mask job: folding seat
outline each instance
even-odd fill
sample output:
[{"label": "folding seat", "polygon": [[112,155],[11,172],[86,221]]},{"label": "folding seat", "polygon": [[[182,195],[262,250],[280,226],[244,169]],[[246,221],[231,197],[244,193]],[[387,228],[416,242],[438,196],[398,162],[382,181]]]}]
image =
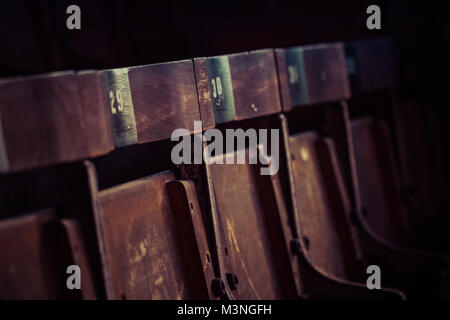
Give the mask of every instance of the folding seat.
[{"label": "folding seat", "polygon": [[[243,164],[228,165],[212,164],[209,168],[209,176],[213,185],[217,211],[224,230],[227,247],[225,247],[225,255],[229,256],[230,263],[238,280],[237,290],[233,294],[236,299],[273,299],[292,298],[296,297],[294,281],[289,265],[288,252],[283,237],[280,214],[287,220],[286,214],[283,207],[278,208],[276,196],[273,191],[270,178],[261,179],[259,167],[255,165]],[[220,157],[237,157],[239,152],[246,152],[248,157],[248,150],[239,150]],[[230,289],[236,289],[231,284]]]},{"label": "folding seat", "polygon": [[[202,190],[209,198],[209,205],[204,207],[208,211],[211,222],[215,229],[216,239],[220,242],[218,258],[225,284],[224,296],[233,299],[280,299],[297,297],[296,284],[290,263],[296,263],[294,258],[290,259],[289,250],[283,235],[287,227],[288,218],[282,197],[278,176],[261,176],[260,165],[253,164],[258,152],[243,146],[208,156],[208,161],[203,167],[204,186]],[[200,103],[204,112],[203,118],[214,119],[218,129],[224,131],[231,128],[271,128],[266,121],[268,117],[281,111],[273,50],[260,50],[232,55],[194,59]],[[215,162],[242,156],[246,158],[245,164],[220,164]]]},{"label": "folding seat", "polygon": [[[420,247],[420,243],[411,227],[411,221],[418,218],[418,213],[424,209],[424,214],[431,219],[436,208],[431,200],[428,208],[424,207],[424,202],[420,203],[420,198],[438,187],[428,183],[426,189],[422,189],[414,198],[419,195],[419,202],[411,196],[412,187],[407,171],[401,169],[408,169],[411,164],[422,163],[416,169],[415,175],[424,175],[432,178],[426,173],[430,173],[427,163],[427,156],[420,152],[424,147],[420,140],[408,141],[404,127],[414,116],[414,109],[407,110],[395,103],[393,75],[393,51],[392,44],[386,39],[377,39],[346,44],[347,59],[349,63],[349,75],[352,85],[352,93],[355,97],[351,102],[352,132],[358,178],[364,210],[368,222],[375,231],[385,239],[398,244]],[[405,159],[407,143],[414,144],[417,154],[409,159]],[[414,124],[415,128],[411,132],[419,129],[425,119],[421,119]]]},{"label": "folding seat", "polygon": [[170,158],[173,143],[169,140],[174,130],[182,128],[194,133],[194,120],[201,121],[197,95],[194,69],[192,60],[102,71],[105,78],[108,103],[111,108],[111,119],[114,144],[118,149],[102,157],[79,164],[67,171],[67,181],[79,175],[79,191],[89,190],[89,194],[83,196],[89,204],[80,208],[72,208],[77,217],[88,217],[86,224],[95,230],[106,299],[216,299],[222,283],[216,276],[214,252],[210,250],[212,238],[207,238],[203,218],[200,212],[196,189],[192,181],[178,180],[180,168],[176,168]]},{"label": "folding seat", "polygon": [[[193,234],[193,225],[202,226],[202,221],[195,214],[190,218],[195,209],[196,197],[191,185],[184,181],[176,182],[172,173],[165,171],[153,178],[142,179],[148,171],[154,173],[160,167],[171,167],[165,156],[170,145],[169,139],[173,130],[182,127],[193,130],[193,120],[200,120],[194,70],[192,60],[171,63],[74,75],[70,74],[44,78],[43,82],[32,83],[28,95],[32,96],[44,92],[45,98],[41,97],[43,108],[57,107],[58,100],[48,102],[52,87],[60,87],[65,90],[64,81],[98,93],[98,97],[82,90],[84,99],[94,105],[93,96],[99,99],[87,114],[87,119],[73,119],[81,142],[65,139],[64,146],[81,150],[81,143],[86,148],[98,138],[86,136],[90,129],[84,125],[90,124],[100,136],[107,136],[110,146],[106,152],[76,156],[66,160],[72,163],[50,169],[57,171],[56,183],[60,185],[53,200],[44,200],[61,209],[61,216],[79,225],[79,235],[87,244],[88,258],[99,298],[121,299],[166,298],[206,298],[212,294],[208,290],[219,285],[214,277],[202,286],[198,271],[203,277],[203,269],[210,270],[212,263],[212,254],[207,253],[201,235]],[[57,130],[60,123],[50,116],[48,122],[51,129],[42,141],[48,149],[62,149]],[[102,175],[101,196],[97,196],[96,175],[92,165],[73,161],[101,155],[96,161]],[[141,147],[141,155],[151,154],[149,163],[136,165],[135,158],[125,156],[134,154],[136,147]],[[40,177],[25,177],[24,183],[18,182],[18,187],[28,192],[28,183],[50,181]],[[120,259],[134,253],[141,254],[143,261],[135,261],[136,256],[128,256],[128,265]],[[57,154],[44,164],[53,164],[62,161]],[[173,216],[169,203],[176,207],[176,213],[181,212],[180,216]],[[125,233],[126,227],[138,230],[139,234]],[[197,251],[196,236],[199,240],[198,245],[203,251],[201,260]],[[155,230],[161,232],[161,242],[152,242],[160,236],[153,234]],[[5,192],[6,197],[16,201],[19,197]],[[73,237],[75,230],[69,226],[66,233]],[[160,257],[160,264],[154,264],[154,256]],[[170,199],[165,191],[166,187],[172,190]],[[120,240],[127,241],[128,246],[118,245]],[[1,177],[6,184],[10,179],[7,175]],[[126,147],[111,153],[110,148]],[[160,202],[155,202],[154,193],[158,193]],[[98,82],[88,81],[93,74]],[[4,112],[11,119],[17,115]],[[22,174],[31,175],[36,171],[30,171]],[[39,204],[38,199],[32,199],[35,205]],[[143,207],[143,203],[152,204],[147,208]],[[121,208],[120,213],[115,209],[116,205]],[[129,221],[122,221],[123,217],[129,217]],[[70,97],[79,98],[74,92]],[[129,210],[119,205],[130,206]],[[149,143],[144,146],[131,145]],[[28,193],[25,197],[32,198]]]},{"label": "folding seat", "polygon": [[[447,262],[443,257],[404,249],[384,247],[372,239],[370,244],[365,238],[362,248],[363,252],[363,260],[356,255],[358,251],[355,245],[355,235],[351,231],[350,200],[347,194],[340,172],[334,145],[330,138],[320,138],[316,133],[308,132],[289,137],[289,146],[291,151],[295,206],[298,217],[305,254],[314,264],[323,268],[323,272],[345,279],[362,282],[367,275],[363,271],[362,266],[375,265],[380,268],[382,285],[387,287],[400,288],[411,298],[448,298],[448,282],[445,273]],[[394,298],[394,292],[387,290],[378,298]],[[315,287],[311,286],[311,294],[315,294]]]},{"label": "folding seat", "polygon": [[[305,257],[318,269],[331,279],[344,279],[351,282],[343,282],[356,288],[352,290],[347,288],[335,293],[335,298],[357,298],[398,299],[404,297],[401,292],[390,289],[385,289],[385,282],[383,277],[383,290],[376,292],[370,291],[364,285],[368,276],[363,268],[363,264],[358,259],[358,252],[352,232],[349,214],[351,205],[339,168],[338,161],[332,140],[328,138],[322,138],[314,132],[308,132],[289,136],[289,147],[291,151],[294,205],[300,229],[302,248]],[[324,294],[320,285],[316,286],[314,280],[307,290],[307,296],[323,298],[331,293]]]},{"label": "folding seat", "polygon": [[[444,236],[448,219],[443,213],[445,209],[445,187],[442,179],[443,171],[439,165],[438,157],[434,151],[437,149],[433,134],[432,112],[414,103],[397,103],[393,88],[392,44],[386,40],[377,40],[356,42],[347,45],[347,56],[353,67],[349,72],[350,79],[353,79],[352,88],[355,98],[351,107],[353,122],[353,136],[360,188],[369,223],[376,232],[392,242],[423,249],[431,249],[445,253],[448,242]],[[377,171],[379,175],[371,175],[366,171],[369,167]],[[373,194],[376,189],[378,198]]]},{"label": "folding seat", "polygon": [[362,204],[366,220],[373,230],[384,239],[400,245],[406,245],[412,241],[409,216],[405,206],[400,197],[403,186],[402,178],[398,169],[398,155],[394,137],[394,116],[392,103],[393,95],[389,90],[394,87],[393,76],[393,58],[392,45],[388,39],[376,39],[376,40],[356,42],[346,44],[346,48],[349,76],[354,96],[350,102],[352,125],[352,136],[356,165],[356,170]]},{"label": "folding seat", "polygon": [[[237,164],[217,164],[214,160],[238,157],[243,154],[247,156],[247,164],[256,154],[246,147],[227,151],[223,154],[219,151],[205,167],[209,193],[211,217],[215,220],[220,238],[226,245],[221,262],[226,274],[233,273],[238,281],[238,286],[233,282],[227,284],[234,299],[260,298],[264,299],[301,298],[401,298],[403,294],[393,290],[370,291],[366,287],[326,273],[306,256],[306,260],[300,253],[302,245],[298,238],[297,217],[291,214],[291,205],[285,177],[288,172],[276,172],[271,176],[262,176],[260,170],[263,165]],[[277,88],[277,78],[269,59],[273,52],[264,50],[236,55],[195,59],[196,71],[200,103],[211,105],[217,127],[223,132],[231,128],[277,129],[281,131],[284,121],[282,116],[276,114],[280,109]],[[264,53],[266,63],[259,62]],[[216,88],[219,81],[222,94]],[[246,62],[237,64],[236,60]],[[283,142],[281,148],[287,148]],[[265,77],[257,76],[264,73]],[[287,159],[281,158],[281,163]],[[268,159],[262,163],[269,163]]]},{"label": "folding seat", "polygon": [[400,199],[400,183],[392,146],[390,142],[388,128],[384,122],[369,117],[353,120],[351,128],[354,148],[355,160],[360,189],[361,199],[364,209],[364,214],[367,221],[373,230],[382,238],[396,244],[403,245],[408,245],[408,219],[406,211]]},{"label": "folding seat", "polygon": [[303,293],[308,298],[327,298],[398,299],[404,297],[401,292],[391,289],[384,289],[371,291],[364,285],[368,276],[365,272],[365,266],[362,260],[363,254],[359,238],[352,221],[352,212],[355,200],[348,185],[352,180],[350,156],[347,143],[348,125],[346,119],[347,105],[342,100],[349,97],[345,58],[343,44],[336,43],[275,50],[277,58],[283,108],[288,112],[280,117],[283,133],[284,153],[286,190],[296,230],[292,242],[297,244],[297,254],[305,271]]},{"label": "folding seat", "polygon": [[[59,219],[53,209],[46,209],[24,215],[0,221],[0,280],[2,284],[0,291],[0,299],[96,299],[96,291],[79,226],[76,221],[69,219]],[[67,271],[70,265],[76,265],[80,267],[81,273],[81,290],[69,290],[66,283],[70,275]]]},{"label": "folding seat", "polygon": [[[382,261],[381,255],[374,253],[373,244],[381,245],[391,252],[397,252],[397,257],[403,257],[395,264],[391,258],[383,263],[399,273],[401,265],[404,270],[402,274],[394,276],[394,271],[388,280],[401,286],[412,297],[441,297],[447,293],[439,291],[439,286],[448,286],[445,275],[449,267],[447,257],[436,254],[412,250],[408,247],[417,247],[415,233],[411,229],[410,220],[414,213],[407,206],[407,202],[402,196],[405,183],[399,171],[399,162],[398,141],[395,137],[396,128],[395,109],[392,105],[393,94],[388,91],[393,85],[392,67],[390,63],[392,55],[389,41],[381,39],[351,43],[346,45],[347,62],[353,97],[350,101],[350,115],[351,127],[347,138],[350,152],[353,158],[353,185],[357,186],[355,196],[358,200],[360,209],[355,212],[357,223],[363,225],[361,234],[364,239],[367,235],[378,240],[370,244],[366,243],[367,258]],[[422,274],[411,281],[403,278],[407,269],[409,273]],[[405,259],[411,262],[406,264]]]},{"label": "folding seat", "polygon": [[[51,241],[42,242],[30,247],[17,248],[17,256],[10,256],[12,265],[19,263],[26,256],[45,252],[46,258],[55,257],[55,261],[46,262],[39,260],[39,265],[28,274],[22,269],[23,279],[44,278],[46,287],[36,286],[36,292],[28,294],[20,283],[16,283],[17,279],[5,273],[4,281],[10,281],[11,298],[81,298],[92,299],[102,295],[99,291],[98,275],[95,268],[95,255],[88,241],[89,233],[84,222],[69,215],[69,208],[75,203],[63,201],[61,189],[70,189],[70,182],[59,179],[59,170],[67,166],[66,162],[73,162],[81,159],[103,155],[111,151],[114,147],[112,138],[111,123],[106,102],[104,77],[101,72],[93,71],[84,72],[61,72],[29,77],[4,79],[0,80],[1,147],[0,152],[1,165],[0,186],[1,208],[1,219],[9,218],[21,228],[32,228],[35,237],[46,238],[50,236],[54,242],[61,242],[61,248],[55,247]],[[74,290],[69,292],[65,284],[67,261],[80,266],[82,270],[82,291]],[[54,213],[54,225],[58,232],[43,226],[45,219],[37,218],[28,218],[32,213],[43,208],[50,208]],[[41,274],[49,268],[58,268],[55,276]],[[10,238],[20,246],[22,238]],[[10,233],[5,233],[5,237],[10,237]],[[16,218],[23,214],[25,218]],[[4,296],[8,298],[8,290]]]},{"label": "folding seat", "polygon": [[295,186],[295,200],[299,215],[299,223],[302,229],[303,239],[312,259],[316,265],[332,269],[331,273],[345,279],[353,279],[354,275],[361,271],[356,268],[355,249],[349,229],[349,225],[345,215],[349,210],[349,202],[348,197],[345,193],[345,189],[337,167],[337,160],[330,138],[321,138],[314,132],[307,132],[294,135],[289,137],[289,145],[291,152],[293,175]]},{"label": "folding seat", "polygon": [[[356,169],[359,183],[360,196],[364,221],[367,225],[366,229],[373,233],[373,237],[378,238],[380,243],[384,242],[386,246],[395,248],[400,253],[399,257],[408,256],[404,261],[398,261],[397,267],[392,261],[383,262],[395,271],[387,281],[403,286],[410,297],[429,298],[448,298],[448,289],[449,283],[447,275],[449,268],[448,258],[442,255],[409,249],[411,241],[409,237],[411,233],[406,208],[401,200],[399,178],[393,150],[389,137],[387,126],[384,122],[368,117],[363,117],[352,121],[351,126]],[[384,259],[379,256],[370,253],[372,249],[369,245],[368,258],[381,263]],[[403,279],[407,273],[412,274],[419,274],[411,280]],[[394,276],[395,273],[401,273],[401,276]],[[410,261],[409,265],[406,261]]]},{"label": "folding seat", "polygon": [[208,289],[210,281],[205,280],[205,272],[213,279],[213,271],[205,233],[203,228],[195,189],[192,182],[177,181],[173,172],[165,171],[146,177],[102,190],[97,189],[97,179],[94,164],[86,162],[85,167],[89,180],[93,204],[93,210],[98,238],[107,299],[206,299],[209,295]]},{"label": "folding seat", "polygon": [[[368,223],[363,214],[354,150],[349,112],[346,102],[331,103],[334,99],[349,99],[349,85],[344,85],[347,81],[347,69],[351,72],[348,80],[352,80],[352,62],[344,58],[343,44],[331,44],[298,48],[276,50],[279,75],[282,92],[283,109],[291,110],[281,117],[288,172],[296,173],[313,174],[307,169],[294,171],[294,166],[300,166],[302,155],[291,148],[291,144],[298,147],[300,142],[309,137],[310,145],[323,145],[318,150],[328,149],[328,159],[321,170],[323,176],[329,167],[340,167],[340,172],[335,179],[335,192],[316,191],[320,195],[340,194],[342,198],[337,206],[335,198],[329,199],[334,205],[324,205],[326,199],[322,201],[322,206],[316,207],[304,200],[298,204],[297,185],[305,192],[314,187],[327,185],[326,180],[308,183],[302,179],[287,174],[290,185],[287,192],[291,194],[293,217],[302,217],[301,207],[322,212],[313,219],[303,219],[303,224],[296,220],[297,237],[304,259],[310,260],[310,266],[327,270],[328,280],[339,275],[348,280],[359,281],[366,276],[357,271],[372,265],[378,265],[382,272],[383,286],[399,289],[405,292],[407,297],[416,298],[443,296],[441,285],[445,282],[445,273],[448,268],[447,258],[437,255],[413,250],[393,244],[379,236]],[[334,227],[341,229],[327,230],[328,234],[335,235],[340,234],[340,244],[353,240],[353,250],[346,245],[344,250],[340,251],[341,255],[334,255],[323,253],[313,253],[312,257],[318,257],[314,264],[308,254],[307,247],[313,248],[312,241],[303,239],[302,230],[310,223],[309,230],[321,227],[326,230],[334,225],[327,221],[340,216],[329,208],[340,211],[341,222]],[[311,99],[316,85],[322,86],[320,100]],[[346,265],[338,267],[328,261],[334,256],[340,257],[337,261],[345,261]],[[346,198],[337,186],[343,183],[348,193],[348,207]],[[305,84],[298,85],[300,77],[295,75],[295,69],[299,75],[303,71]],[[376,82],[369,79],[366,86],[376,86]],[[315,131],[309,134],[293,136],[297,133]],[[335,59],[323,59],[328,55],[334,55]],[[310,153],[304,151],[304,157],[309,159]],[[325,248],[323,241],[315,240]],[[343,296],[347,291],[341,290],[339,294]],[[305,291],[314,291],[313,286]],[[331,84],[333,80],[341,86]],[[367,79],[360,75],[358,79]],[[306,194],[302,199],[309,199]],[[294,97],[304,97],[299,100]],[[314,105],[308,106],[308,101]],[[350,81],[353,89],[354,84]]]},{"label": "folding seat", "polygon": [[50,74],[20,78],[4,79],[0,81],[0,171],[5,173],[52,165],[58,163],[74,161],[107,153],[113,148],[109,117],[104,100],[104,83],[100,72],[61,72]]},{"label": "folding seat", "polygon": [[[352,120],[352,130],[357,172],[360,183],[361,202],[364,207],[365,219],[375,234],[384,240],[392,244],[396,244],[407,249],[417,238],[410,240],[411,234],[408,223],[407,208],[400,196],[400,190],[399,177],[389,136],[387,127],[384,122],[368,117]],[[432,253],[416,251],[417,257],[422,257],[417,270],[426,270],[421,272],[423,280],[419,280],[417,287],[423,286],[429,291],[421,290],[424,297],[443,297],[448,298],[448,257]],[[435,226],[434,232],[443,230]]]}]

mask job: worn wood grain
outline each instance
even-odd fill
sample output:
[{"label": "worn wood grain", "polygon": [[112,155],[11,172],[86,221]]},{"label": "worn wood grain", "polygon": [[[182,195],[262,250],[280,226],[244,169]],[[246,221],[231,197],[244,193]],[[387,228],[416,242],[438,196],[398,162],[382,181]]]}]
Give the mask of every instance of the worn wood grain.
[{"label": "worn wood grain", "polygon": [[208,129],[214,127],[215,125],[214,113],[212,108],[211,89],[210,80],[207,73],[207,59],[194,59],[194,64],[196,80],[198,99],[202,122],[203,122],[203,128]]},{"label": "worn wood grain", "polygon": [[[261,50],[222,56],[221,57],[228,59],[229,68],[231,76],[231,83],[222,80],[222,85],[225,91],[227,86],[232,86],[232,90],[234,101],[234,114],[233,118],[226,121],[247,119],[281,112],[281,107],[279,95],[278,81],[273,50],[269,49]],[[211,83],[206,65],[208,61],[219,57],[212,57],[210,58],[198,58],[194,59],[197,78],[197,83],[199,90],[200,105],[203,111],[207,108],[214,111],[214,106],[211,97],[212,92]],[[203,112],[210,117],[210,111]]]},{"label": "worn wood grain", "polygon": [[274,53],[276,58],[277,74],[279,83],[280,91],[280,95],[282,106],[283,113],[292,109],[292,103],[290,91],[288,71],[288,67],[286,58],[285,53],[286,49],[276,48],[278,49],[274,49]]},{"label": "worn wood grain", "polygon": [[306,245],[307,255],[315,266],[333,276],[351,280],[358,278],[358,268],[354,244],[350,233],[348,215],[350,208],[350,202],[338,169],[337,160],[333,146],[330,140],[324,140],[320,138],[313,132],[308,132],[289,137],[289,144],[292,160],[292,172],[294,181],[295,199],[303,243]]},{"label": "worn wood grain", "polygon": [[136,122],[138,139],[138,143],[143,143],[160,140],[170,139],[172,133],[175,129],[184,128],[193,134],[194,128],[194,121],[200,121],[201,119],[199,108],[193,62],[189,60],[150,65],[130,68],[129,73],[130,86],[133,102]]},{"label": "worn wood grain", "polygon": [[0,141],[0,168],[2,172],[16,171],[97,156],[109,152],[113,147],[110,135],[110,126],[102,96],[102,79],[97,72],[77,74],[70,72],[59,73],[4,81],[0,82],[0,128],[2,141]]},{"label": "worn wood grain", "polygon": [[[228,245],[225,251],[226,255],[230,257],[234,271],[239,280],[237,290],[232,292],[237,299],[272,299],[291,298],[295,297],[295,286],[286,252],[286,248],[279,219],[278,209],[274,195],[267,192],[262,192],[264,183],[270,183],[270,179],[261,181],[259,170],[258,166],[245,164],[226,165],[212,164],[210,168],[210,174],[214,188],[218,213],[225,232],[226,241]],[[235,156],[234,152],[220,157]]]},{"label": "worn wood grain", "polygon": [[175,179],[171,171],[162,173],[104,190],[99,192],[99,200],[101,208],[96,213],[104,244],[103,262],[110,275],[111,284],[107,286],[107,299],[172,299],[203,298],[207,297],[207,292],[198,293],[198,284],[193,284],[183,259],[184,255],[180,241],[184,241],[178,235],[165,184]]}]

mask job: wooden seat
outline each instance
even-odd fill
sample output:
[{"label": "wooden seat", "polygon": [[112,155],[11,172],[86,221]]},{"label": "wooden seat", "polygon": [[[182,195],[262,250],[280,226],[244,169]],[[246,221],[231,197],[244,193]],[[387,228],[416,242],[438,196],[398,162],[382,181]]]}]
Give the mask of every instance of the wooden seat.
[{"label": "wooden seat", "polygon": [[356,164],[357,173],[359,184],[362,205],[365,209],[366,219],[373,230],[383,238],[393,243],[404,244],[407,242],[407,221],[405,209],[401,203],[398,172],[396,166],[392,146],[390,143],[387,126],[380,120],[375,120],[369,117],[352,121],[352,133]]},{"label": "wooden seat", "polygon": [[[0,262],[0,280],[2,284],[0,290],[0,299],[95,299],[96,295],[89,264],[86,258],[84,245],[78,225],[75,221],[69,220],[59,221],[53,210],[49,209],[0,222]],[[81,290],[69,290],[66,284],[67,278],[71,275],[66,273],[67,267],[71,265],[79,265],[81,272]]]},{"label": "wooden seat", "polygon": [[[370,292],[364,285],[352,283],[337,277],[335,273],[350,276],[352,264],[344,258],[345,252],[334,255],[341,262],[331,277],[327,274],[317,270],[310,260],[306,262],[299,257],[300,245],[297,238],[296,226],[286,207],[286,196],[278,174],[271,177],[261,176],[256,165],[232,164],[225,165],[213,164],[206,167],[211,183],[211,205],[217,207],[216,223],[222,226],[226,245],[224,263],[225,269],[234,272],[239,280],[236,290],[231,290],[234,298],[241,299],[276,299],[298,297],[322,297],[402,298],[401,293],[394,291]],[[216,123],[222,128],[233,128],[248,125],[250,118],[258,118],[252,120],[253,127],[280,129],[280,123],[270,122],[268,117],[260,118],[279,112],[279,103],[273,103],[277,98],[277,91],[276,87],[269,91],[272,82],[263,81],[262,74],[270,75],[271,64],[262,62],[268,60],[269,54],[264,51],[235,55],[195,59],[196,72],[200,104],[209,105]],[[308,63],[311,88],[307,93],[313,103],[318,103],[348,96],[342,45],[308,48],[305,57]],[[315,291],[305,294],[304,287],[312,283]],[[237,153],[248,152],[243,150],[227,153],[224,157],[235,157]],[[222,95],[218,95],[217,84],[218,77],[222,87]],[[340,232],[333,229],[335,239],[341,239]],[[352,241],[344,237],[343,241],[347,246]],[[249,105],[259,106],[249,112]],[[330,254],[317,251],[318,256]],[[326,97],[321,96],[322,88],[326,93]],[[322,76],[317,77],[315,71],[319,72]],[[330,205],[334,205],[340,201],[336,200]],[[283,79],[280,75],[280,81],[283,86]],[[329,259],[329,268],[333,268]]]},{"label": "wooden seat", "polygon": [[[216,164],[205,164],[208,180],[208,196],[211,209],[211,224],[217,226],[214,230],[216,238],[220,241],[218,258],[223,280],[227,285],[229,297],[239,299],[277,299],[297,296],[291,269],[279,216],[279,209],[274,196],[269,178],[260,176],[258,165],[230,164],[226,165]],[[275,59],[273,50],[267,49],[220,56],[194,59],[199,103],[203,119],[213,119],[210,122],[222,128],[251,127],[266,128],[267,124],[261,116],[268,116],[281,112]],[[216,158],[236,156],[237,152],[248,154],[247,148],[225,154],[216,155]],[[229,279],[235,276],[239,284]]]},{"label": "wooden seat", "polygon": [[298,248],[297,252],[300,262],[300,273],[303,296],[312,299],[404,299],[403,292],[383,286],[382,290],[368,290],[365,283],[366,275],[363,269],[363,263],[359,258],[357,245],[358,241],[351,228],[352,224],[350,213],[351,205],[344,182],[339,169],[337,157],[332,139],[319,137],[315,132],[307,132],[288,136],[288,165],[290,169],[290,196],[297,233]]},{"label": "wooden seat", "polygon": [[308,254],[315,265],[333,275],[345,279],[357,279],[361,274],[356,257],[356,253],[352,237],[349,229],[348,216],[350,203],[343,182],[337,169],[337,159],[330,140],[319,138],[316,133],[310,132],[296,135],[289,137],[289,145],[293,159],[292,163],[295,188],[295,199],[298,210],[300,227],[305,241],[308,247]]},{"label": "wooden seat", "polygon": [[303,276],[305,285],[303,289],[310,298],[360,299],[404,299],[403,293],[395,289],[388,289],[397,287],[389,285],[381,290],[368,290],[365,283],[367,276],[364,269],[364,261],[359,259],[357,246],[359,241],[352,229],[351,204],[344,182],[339,169],[337,156],[332,140],[328,138],[321,138],[313,131],[289,136],[289,147],[291,160],[293,189],[292,196],[294,213],[297,217],[301,247],[301,253],[306,261],[307,270]]},{"label": "wooden seat", "polygon": [[[295,284],[290,267],[280,219],[280,213],[287,222],[285,208],[278,206],[273,192],[270,188],[271,179],[266,176],[260,176],[259,166],[246,164],[210,164],[209,168],[218,214],[224,230],[226,240],[228,245],[225,249],[225,254],[230,259],[233,270],[238,279],[237,290],[232,292],[236,299],[279,299],[296,297]],[[233,157],[239,152],[244,152],[248,155],[248,150],[239,150],[239,151],[216,157]]]},{"label": "wooden seat", "polygon": [[[395,77],[393,65],[393,43],[388,39],[371,39],[346,44],[346,52],[349,78],[351,83],[353,98],[349,101],[351,118],[354,119],[348,141],[351,157],[355,160],[353,166],[354,196],[359,202],[360,221],[365,220],[370,230],[366,230],[390,248],[395,244],[402,246],[402,251],[410,248],[448,253],[448,242],[444,236],[449,220],[444,213],[446,205],[445,187],[442,176],[445,171],[437,146],[436,126],[439,121],[430,122],[433,112],[431,106],[406,105],[395,97]],[[427,256],[426,252],[417,252],[418,256]]]},{"label": "wooden seat", "polygon": [[448,257],[434,253],[409,249],[411,233],[408,227],[409,221],[406,215],[400,195],[398,173],[389,138],[387,127],[383,121],[367,117],[353,120],[351,125],[356,166],[362,205],[365,213],[364,222],[368,225],[367,229],[375,235],[384,246],[390,248],[384,256],[369,246],[368,251],[368,258],[385,270],[385,282],[401,288],[411,298],[437,297],[444,297],[448,295],[448,283],[447,276],[450,265]]},{"label": "wooden seat", "polygon": [[[173,173],[165,171],[158,174],[116,186],[99,192],[95,212],[97,231],[101,234],[100,247],[107,294],[107,299],[208,299],[209,284],[205,279],[204,272],[212,268],[209,254],[205,248],[200,259],[196,235],[188,230],[193,230],[192,221],[186,220],[186,215],[190,216],[191,212],[198,211],[198,203],[195,196],[195,190],[191,184],[186,185],[193,198],[170,198],[166,187],[175,181]],[[183,207],[181,203],[187,203],[187,212],[172,209]],[[206,235],[202,233],[202,244],[206,245]]]}]

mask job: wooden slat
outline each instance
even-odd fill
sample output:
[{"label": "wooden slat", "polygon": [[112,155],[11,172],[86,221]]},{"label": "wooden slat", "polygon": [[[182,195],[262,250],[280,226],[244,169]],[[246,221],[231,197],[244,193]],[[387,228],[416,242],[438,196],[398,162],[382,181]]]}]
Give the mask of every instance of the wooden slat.
[{"label": "wooden slat", "polygon": [[[239,281],[237,288],[232,294],[238,299],[272,299],[291,298],[295,297],[295,285],[289,264],[286,247],[283,236],[278,209],[275,196],[267,191],[270,178],[260,176],[259,168],[255,165],[241,164],[230,165],[210,164],[210,175],[214,188],[218,214],[224,230],[227,244],[225,254],[230,258],[233,269]],[[231,153],[222,157],[230,157],[236,154]]]},{"label": "wooden slat", "polygon": [[110,70],[104,71],[107,82],[106,94],[112,118],[114,137],[116,147],[122,147],[127,145],[144,143],[169,139],[175,129],[182,128],[194,133],[194,121],[200,121],[201,119],[198,103],[196,83],[192,59],[181,61]]},{"label": "wooden slat", "polygon": [[79,75],[71,72],[66,72],[27,78],[4,80],[0,83],[0,171],[5,172],[16,171],[97,156],[108,152],[113,148],[110,132],[110,123],[103,97],[103,79],[97,72],[83,73]]},{"label": "wooden slat", "polygon": [[105,83],[104,78],[101,72],[94,71],[78,72],[77,77],[80,94],[80,106],[83,117],[80,121],[81,130],[85,132],[79,132],[80,140],[82,137],[87,146],[85,148],[89,158],[100,156],[108,152],[113,148],[111,123],[108,108],[106,104],[105,87]]},{"label": "wooden slat", "polygon": [[176,229],[176,224],[166,188],[167,183],[174,180],[172,172],[163,172],[159,174],[100,191],[99,198],[101,209],[97,210],[97,220],[104,244],[103,260],[104,268],[109,275],[107,279],[107,299],[196,299],[206,298],[208,294],[205,284],[200,281],[193,282],[192,279],[200,279],[201,275],[189,274],[181,244],[182,241],[191,241],[191,239],[181,239]]},{"label": "wooden slat", "polygon": [[344,49],[342,43],[333,43],[283,49],[275,49],[283,106],[283,110],[287,111],[294,107],[331,101],[348,98],[350,94],[347,73]]},{"label": "wooden slat", "polygon": [[180,128],[184,128],[188,130],[192,133],[194,129],[194,121],[201,121],[198,103],[197,94],[193,64],[191,60],[185,60],[169,63],[165,63],[133,68],[129,70],[130,85],[132,94],[138,133],[138,143],[142,143],[159,140],[169,139],[173,130]]},{"label": "wooden slat", "polygon": [[197,59],[194,59],[194,64],[196,79],[198,99],[202,122],[205,129],[211,128],[215,126],[214,111],[212,107],[212,98],[210,88],[210,82],[211,80],[208,76],[207,63],[207,59],[201,58]]},{"label": "wooden slat", "polygon": [[[200,108],[207,119],[211,118],[211,109],[215,117],[215,122],[220,123],[251,118],[276,113],[281,111],[278,88],[278,83],[273,50],[267,49],[255,51],[216,57],[194,59],[198,87]],[[220,70],[214,73],[215,68]]]},{"label": "wooden slat", "polygon": [[294,181],[295,199],[302,236],[307,248],[307,255],[316,267],[335,277],[352,280],[358,277],[358,268],[355,248],[350,234],[348,216],[350,209],[350,203],[341,177],[337,168],[337,160],[333,146],[330,140],[321,139],[313,132],[309,132],[288,137],[292,161],[292,172]]},{"label": "wooden slat", "polygon": [[347,43],[345,45],[347,64],[352,94],[363,92],[367,92],[391,87],[394,85],[393,48],[392,41],[387,38],[379,38],[377,39],[372,39]]},{"label": "wooden slat", "polygon": [[406,236],[405,231],[405,213],[399,197],[400,194],[398,173],[395,164],[392,146],[390,143],[386,125],[380,120],[375,120],[369,117],[352,121],[352,132],[357,172],[361,197],[362,206],[366,208],[366,218],[369,224],[375,232],[383,238],[394,243],[403,244]]}]

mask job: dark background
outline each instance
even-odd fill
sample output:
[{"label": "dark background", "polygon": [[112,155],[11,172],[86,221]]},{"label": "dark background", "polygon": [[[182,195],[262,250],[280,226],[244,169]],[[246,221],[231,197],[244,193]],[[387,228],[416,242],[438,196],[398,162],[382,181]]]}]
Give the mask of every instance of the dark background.
[{"label": "dark background", "polygon": [[[400,88],[414,94],[426,93],[432,99],[441,99],[440,92],[446,91],[447,84],[450,30],[447,6],[444,1],[363,1],[359,0],[337,1],[312,0],[284,1],[265,0],[255,1],[213,1],[179,2],[167,0],[157,2],[124,0],[100,1],[58,0],[38,1],[17,0],[0,2],[0,77],[22,75],[68,69],[100,69],[145,64],[273,47],[283,47],[331,41],[343,41],[388,35],[392,37],[398,49],[398,73]],[[371,4],[380,5],[382,13],[382,30],[371,31],[366,28],[366,8]],[[66,29],[66,7],[74,3],[81,7],[82,30],[71,30]]]}]

